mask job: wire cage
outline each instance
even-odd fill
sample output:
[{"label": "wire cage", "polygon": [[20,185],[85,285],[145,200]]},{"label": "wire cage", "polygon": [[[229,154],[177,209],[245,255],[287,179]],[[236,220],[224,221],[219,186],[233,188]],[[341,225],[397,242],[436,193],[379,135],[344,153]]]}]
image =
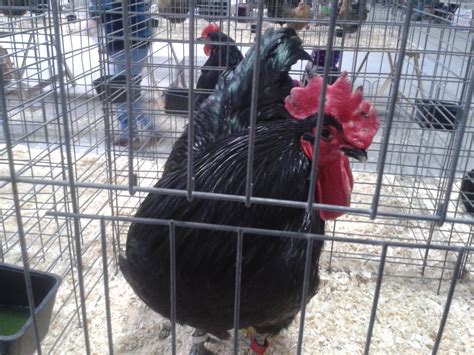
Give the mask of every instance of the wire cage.
[{"label": "wire cage", "polygon": [[[34,295],[28,277],[38,271],[56,274],[61,279],[47,335],[36,331],[32,341],[37,353],[89,353],[93,352],[186,353],[191,347],[192,328],[168,321],[148,308],[131,289],[118,268],[118,255],[124,252],[128,229],[139,206],[159,179],[174,143],[197,115],[192,99],[203,91],[195,87],[206,59],[200,39],[202,29],[212,20],[232,39],[243,54],[258,44],[266,28],[296,25],[305,50],[310,54],[314,49],[338,54],[337,64],[328,60],[318,69],[329,79],[346,70],[354,88],[361,86],[379,114],[381,126],[375,137],[366,163],[350,162],[355,181],[350,208],[340,208],[346,214],[327,223],[324,236],[267,229],[257,232],[273,238],[290,235],[311,241],[326,240],[319,263],[321,282],[318,292],[287,329],[271,340],[270,353],[370,352],[472,352],[473,230],[474,125],[472,112],[473,70],[473,3],[467,0],[444,3],[408,1],[352,2],[347,5],[351,15],[340,16],[345,1],[303,2],[312,11],[300,19],[292,12],[276,12],[268,9],[296,8],[292,1],[233,2],[161,0],[157,4],[121,1],[106,9],[107,1],[97,2],[100,11],[125,19],[145,15],[143,21],[151,21],[148,52],[137,61],[131,53],[139,46],[133,24],[108,33],[85,1],[10,2],[0,1],[0,120],[0,262],[23,268],[28,296]],[[241,203],[279,205],[296,202],[257,198],[249,189],[247,196],[233,196],[195,191],[190,170],[186,189],[163,191],[159,193],[199,199],[235,200]],[[214,342],[207,347],[217,353],[237,353],[247,348],[248,334],[243,330],[234,332],[232,340]],[[118,117],[124,110],[133,114],[137,104],[150,121],[124,130]],[[219,228],[241,235],[251,233],[247,227],[193,224],[194,228]],[[125,43],[125,55],[119,58],[109,54],[110,41],[120,39]],[[297,62],[289,73],[296,80],[303,78],[306,62]],[[185,228],[186,222],[178,216],[173,219],[150,222]],[[328,209],[310,200],[298,203],[297,208]],[[114,71],[114,65],[121,65],[120,78]],[[142,63],[136,74],[134,60]],[[34,308],[32,298],[23,306]],[[221,63],[215,68],[226,69],[226,63]],[[241,261],[236,254],[236,271]],[[10,292],[4,284],[0,292]]]}]

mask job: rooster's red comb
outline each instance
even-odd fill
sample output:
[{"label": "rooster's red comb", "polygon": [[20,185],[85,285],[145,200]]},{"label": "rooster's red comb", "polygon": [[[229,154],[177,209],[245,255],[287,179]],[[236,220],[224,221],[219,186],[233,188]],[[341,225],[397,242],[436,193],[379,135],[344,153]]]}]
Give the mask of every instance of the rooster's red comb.
[{"label": "rooster's red comb", "polygon": [[209,33],[211,33],[220,32],[220,28],[217,24],[213,23],[211,23],[208,25],[202,30],[201,37],[207,37]]},{"label": "rooster's red comb", "polygon": [[[347,76],[347,72],[343,72],[336,82],[332,85],[328,85],[326,93],[326,100],[324,106],[324,113],[337,119],[342,126],[344,131],[344,138],[354,146],[361,149],[367,149],[370,145],[374,136],[379,128],[379,122],[377,112],[373,109],[373,105],[368,101],[363,99],[363,91],[361,87],[352,92],[352,85]],[[303,119],[317,113],[319,109],[320,94],[324,80],[318,75],[309,80],[305,87],[294,87],[291,91],[289,96],[285,100],[285,106],[288,112],[296,119]]]}]

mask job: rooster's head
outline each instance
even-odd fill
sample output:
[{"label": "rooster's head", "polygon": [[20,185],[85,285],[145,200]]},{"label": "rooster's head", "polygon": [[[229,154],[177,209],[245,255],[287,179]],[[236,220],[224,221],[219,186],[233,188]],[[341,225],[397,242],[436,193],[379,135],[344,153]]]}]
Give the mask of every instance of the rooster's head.
[{"label": "rooster's head", "polygon": [[[201,34],[201,38],[204,40],[212,40],[213,35],[211,34],[216,34],[221,33],[220,29],[218,25],[213,23],[209,23],[202,31]],[[204,46],[204,51],[206,55],[207,56],[211,56],[210,55],[212,51],[212,45],[211,45],[207,43]]]},{"label": "rooster's head", "polygon": [[[326,93],[326,100],[324,104],[324,124],[321,135],[318,165],[318,173],[316,191],[316,199],[319,203],[343,206],[349,206],[353,183],[353,179],[348,158],[349,156],[363,162],[367,160],[367,151],[379,127],[379,121],[377,113],[373,108],[371,103],[363,98],[363,90],[359,88],[352,92],[351,83],[345,71],[333,85],[328,85]],[[323,80],[320,76],[314,76],[305,87],[294,87],[285,101],[285,106],[288,112],[296,119],[304,119],[317,113],[319,109],[320,96]],[[309,160],[313,158],[314,137],[315,131],[310,135],[306,135],[301,141],[301,148]],[[334,219],[344,214],[340,212],[320,211],[321,218],[325,220]]]}]

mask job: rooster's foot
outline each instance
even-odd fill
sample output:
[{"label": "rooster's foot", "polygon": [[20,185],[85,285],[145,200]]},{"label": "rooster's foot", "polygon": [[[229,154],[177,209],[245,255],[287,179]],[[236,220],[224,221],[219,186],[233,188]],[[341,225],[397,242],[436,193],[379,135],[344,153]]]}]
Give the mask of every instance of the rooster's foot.
[{"label": "rooster's foot", "polygon": [[205,347],[205,344],[210,338],[207,332],[203,331],[199,329],[196,329],[193,334],[192,336],[193,344],[191,348],[190,355],[212,355],[213,353]]},{"label": "rooster's foot", "polygon": [[256,333],[251,342],[249,346],[253,353],[259,355],[263,355],[270,345],[266,337],[258,333]]},{"label": "rooster's foot", "polygon": [[204,343],[200,343],[202,344],[193,344],[192,349],[191,347],[190,355],[212,355],[213,353],[204,346]]}]

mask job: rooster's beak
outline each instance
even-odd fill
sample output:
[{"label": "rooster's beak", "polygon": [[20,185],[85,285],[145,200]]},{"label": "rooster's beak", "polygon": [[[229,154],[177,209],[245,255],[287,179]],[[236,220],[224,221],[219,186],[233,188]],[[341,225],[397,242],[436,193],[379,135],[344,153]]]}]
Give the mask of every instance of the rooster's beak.
[{"label": "rooster's beak", "polygon": [[351,157],[358,160],[359,161],[364,163],[367,162],[368,157],[367,154],[366,150],[354,148],[344,147],[340,149],[342,150],[342,152],[349,157]]}]

